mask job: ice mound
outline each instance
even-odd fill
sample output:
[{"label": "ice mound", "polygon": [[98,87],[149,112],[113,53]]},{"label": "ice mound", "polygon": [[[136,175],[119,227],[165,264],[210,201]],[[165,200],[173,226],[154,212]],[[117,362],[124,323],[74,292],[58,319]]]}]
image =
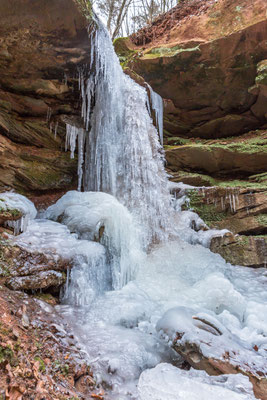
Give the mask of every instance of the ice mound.
[{"label": "ice mound", "polygon": [[240,374],[234,375],[208,376],[204,371],[191,370],[187,371],[179,369],[169,364],[161,363],[154,368],[143,372],[140,377],[138,385],[138,400],[216,400],[251,400],[255,399],[252,389],[252,385],[246,377]]},{"label": "ice mound", "polygon": [[97,257],[105,253],[105,249],[99,243],[91,242],[84,240],[79,240],[77,234],[71,234],[69,230],[66,226],[59,223],[43,219],[37,219],[32,221],[28,227],[27,231],[22,234],[15,239],[15,242],[30,251],[37,251],[56,256],[68,259],[71,259],[82,256],[86,259],[90,259],[94,255]]},{"label": "ice mound", "polygon": [[121,288],[123,286],[134,277],[144,255],[141,249],[141,244],[134,218],[127,209],[113,196],[102,192],[85,192],[71,191],[67,193],[53,205],[48,208],[45,214],[46,218],[57,220],[66,225],[71,232],[77,233],[79,238],[90,240],[100,240],[107,250],[109,262],[111,266],[112,284],[113,289]]}]

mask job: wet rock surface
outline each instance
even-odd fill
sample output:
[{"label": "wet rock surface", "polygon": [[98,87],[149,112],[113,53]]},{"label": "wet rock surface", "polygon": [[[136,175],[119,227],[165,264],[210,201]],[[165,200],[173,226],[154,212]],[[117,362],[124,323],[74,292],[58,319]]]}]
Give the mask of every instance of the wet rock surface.
[{"label": "wet rock surface", "polygon": [[234,235],[230,233],[220,237],[216,237],[212,238],[210,246],[211,251],[218,253],[228,262],[232,264],[242,265],[248,267],[266,267],[267,259],[267,237],[262,236],[246,236]]},{"label": "wet rock surface", "polygon": [[[189,203],[184,208],[194,210],[199,215],[210,228],[221,229],[226,229],[231,232],[219,237],[214,237],[211,241],[210,248],[213,252],[218,253],[228,262],[234,265],[240,265],[250,267],[266,267],[267,259],[267,196],[265,188],[259,188],[225,187],[213,186],[215,187],[190,188],[186,188],[185,192],[189,199]],[[177,195],[179,196],[179,190]]]}]

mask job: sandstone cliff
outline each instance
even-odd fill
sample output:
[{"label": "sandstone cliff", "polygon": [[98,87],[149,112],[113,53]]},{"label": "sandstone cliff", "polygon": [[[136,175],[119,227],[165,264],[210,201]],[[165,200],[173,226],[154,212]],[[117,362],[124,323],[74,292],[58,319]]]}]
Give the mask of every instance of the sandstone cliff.
[{"label": "sandstone cliff", "polygon": [[13,188],[20,192],[28,194],[35,193],[39,194],[52,190],[66,189],[74,185],[76,178],[76,161],[71,161],[68,154],[64,151],[65,124],[62,122],[64,115],[79,114],[79,93],[77,89],[77,68],[88,61],[89,45],[87,30],[88,22],[81,12],[77,3],[73,0],[41,0],[37,2],[30,0],[23,1],[17,0],[8,1],[0,0],[0,162],[0,191]]}]

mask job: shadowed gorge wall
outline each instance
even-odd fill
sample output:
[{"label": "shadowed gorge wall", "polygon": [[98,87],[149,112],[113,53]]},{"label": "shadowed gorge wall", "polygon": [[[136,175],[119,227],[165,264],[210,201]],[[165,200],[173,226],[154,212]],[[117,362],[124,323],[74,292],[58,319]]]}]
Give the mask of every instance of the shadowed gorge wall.
[{"label": "shadowed gorge wall", "polygon": [[89,45],[87,29],[88,21],[83,15],[77,3],[72,0],[42,0],[37,2],[32,0],[13,0],[8,2],[0,0],[0,166],[0,190],[12,188],[25,193],[41,193],[53,190],[69,188],[76,184],[76,160],[71,161],[68,154],[64,152],[65,125],[63,121],[66,116],[79,115],[79,94],[77,82],[77,68],[88,61]]}]

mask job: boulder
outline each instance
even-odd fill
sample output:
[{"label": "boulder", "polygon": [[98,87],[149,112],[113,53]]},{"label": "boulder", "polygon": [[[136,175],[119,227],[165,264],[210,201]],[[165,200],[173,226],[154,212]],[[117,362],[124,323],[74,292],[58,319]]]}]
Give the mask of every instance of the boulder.
[{"label": "boulder", "polygon": [[32,290],[36,291],[45,290],[52,290],[56,295],[66,280],[66,275],[67,271],[71,266],[69,261],[52,255],[46,255],[42,253],[34,252],[36,253],[30,252],[18,246],[11,246],[9,242],[0,238],[0,278],[4,280],[5,284],[9,289],[16,290]]},{"label": "boulder", "polygon": [[211,239],[210,250],[221,255],[226,261],[234,265],[240,265],[248,267],[265,267],[267,262],[267,236],[247,236],[233,235],[232,233],[228,233],[223,236],[218,237],[214,237]]},{"label": "boulder", "polygon": [[172,347],[189,365],[198,370],[204,370],[210,375],[224,375],[240,373],[247,376],[252,383],[255,396],[260,399],[266,399],[267,383],[267,369],[265,359],[265,343],[260,351],[257,345],[253,345],[243,340],[237,340],[235,335],[217,319],[217,316],[180,306],[168,310],[157,323],[157,330],[161,332],[172,342]]},{"label": "boulder", "polygon": [[[261,399],[265,399],[267,390],[267,381],[266,372],[257,371],[253,371],[253,363],[247,362],[246,365],[241,365],[239,358],[239,354],[234,354],[222,348],[221,356],[215,357],[210,357],[203,354],[202,347],[204,345],[212,347],[211,341],[199,339],[191,342],[189,341],[182,342],[179,340],[174,341],[173,348],[195,369],[205,370],[210,375],[224,375],[241,373],[248,376],[253,386],[255,397]],[[178,332],[176,336],[181,336]],[[249,358],[249,351],[247,355]]]},{"label": "boulder", "polygon": [[53,287],[57,288],[62,286],[66,281],[66,276],[62,273],[55,271],[51,270],[49,271],[44,271],[37,273],[33,275],[21,276],[14,277],[12,278],[8,278],[5,283],[8,288],[14,290],[44,290]]}]

